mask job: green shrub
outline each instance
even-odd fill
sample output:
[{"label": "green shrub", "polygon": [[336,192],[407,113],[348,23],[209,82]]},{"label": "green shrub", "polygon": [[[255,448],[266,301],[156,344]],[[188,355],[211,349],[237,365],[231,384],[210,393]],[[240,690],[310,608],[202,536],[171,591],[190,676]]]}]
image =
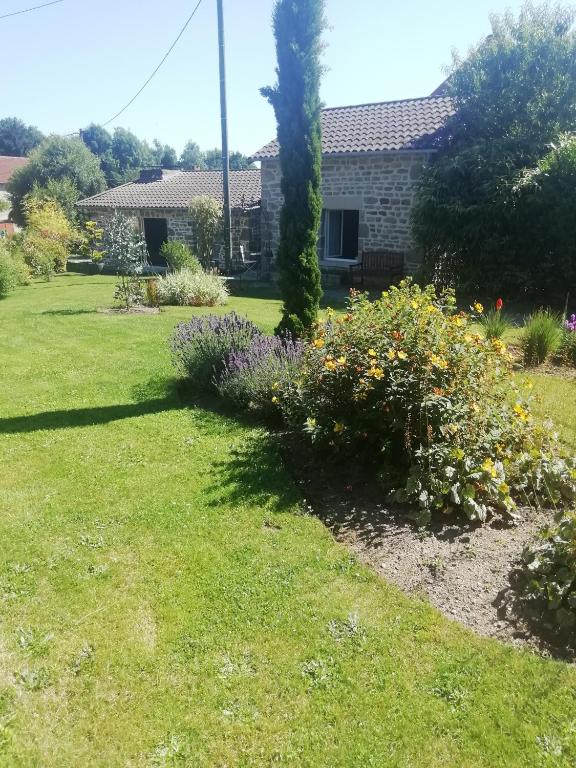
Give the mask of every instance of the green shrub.
[{"label": "green shrub", "polygon": [[239,409],[253,411],[268,419],[279,415],[278,394],[299,372],[305,345],[288,337],[274,337],[258,335],[254,337],[247,349],[233,351],[226,359],[221,373],[216,383],[219,395]]},{"label": "green shrub", "polygon": [[203,392],[214,390],[216,381],[220,376],[226,360],[231,353],[247,349],[254,338],[261,335],[257,327],[248,320],[233,312],[222,316],[208,315],[196,317],[189,321],[178,324],[171,339],[171,348],[174,362],[179,373],[185,376],[196,391]]},{"label": "green shrub", "polygon": [[18,234],[0,242],[0,254],[5,258],[10,260],[11,264],[17,275],[17,281],[19,285],[27,285],[30,281],[30,270],[24,259],[22,248],[22,235]]},{"label": "green shrub", "polygon": [[23,256],[33,275],[50,279],[54,272],[65,272],[71,244],[77,237],[77,233],[66,217],[61,207],[54,201],[44,201],[31,198],[25,202],[26,227],[20,241]]},{"label": "green shrub", "polygon": [[524,362],[525,366],[535,366],[544,363],[548,357],[556,352],[560,344],[562,336],[562,330],[560,318],[547,310],[541,309],[531,315],[525,325],[521,340]]},{"label": "green shrub", "polygon": [[195,306],[211,306],[222,305],[227,302],[229,293],[224,281],[216,275],[199,271],[192,271],[185,268],[177,272],[169,273],[158,280],[157,291],[159,303],[166,305]]},{"label": "green shrub", "polygon": [[199,261],[194,255],[188,245],[182,242],[176,241],[166,241],[161,248],[161,254],[165,259],[170,268],[175,271],[186,269],[192,272],[197,272],[201,270],[201,266]]},{"label": "green shrub", "polygon": [[502,339],[506,331],[513,326],[512,322],[502,311],[492,308],[480,318],[480,323],[482,327],[485,337],[490,340],[495,339]]},{"label": "green shrub", "polygon": [[153,307],[158,307],[159,303],[158,292],[158,281],[155,277],[146,281],[146,305]]},{"label": "green shrub", "polygon": [[556,361],[561,364],[576,367],[576,331],[564,331],[561,340],[557,353]]},{"label": "green shrub", "polygon": [[526,548],[523,554],[523,565],[526,578],[526,593],[529,598],[544,601],[548,608],[553,614],[555,621],[562,627],[573,627],[576,623],[576,511],[563,517],[556,527],[542,531],[540,538],[540,542]]},{"label": "green shrub", "polygon": [[433,286],[422,289],[406,281],[374,302],[352,291],[348,313],[321,325],[313,342],[308,346],[301,374],[279,394],[284,418],[296,435],[307,435],[314,450],[360,464],[378,472],[383,485],[396,501],[420,508],[420,519],[427,520],[433,511],[464,512],[470,519],[484,521],[491,515],[514,513],[516,501],[550,504],[573,498],[576,493],[575,461],[561,458],[553,436],[533,422],[527,403],[520,396],[512,407],[508,401],[512,361],[500,339],[489,341],[469,329],[471,317],[456,311],[453,293],[447,291],[437,300]]},{"label": "green shrub", "polygon": [[8,250],[0,247],[0,299],[4,298],[16,288],[20,281],[18,268],[10,256]]}]

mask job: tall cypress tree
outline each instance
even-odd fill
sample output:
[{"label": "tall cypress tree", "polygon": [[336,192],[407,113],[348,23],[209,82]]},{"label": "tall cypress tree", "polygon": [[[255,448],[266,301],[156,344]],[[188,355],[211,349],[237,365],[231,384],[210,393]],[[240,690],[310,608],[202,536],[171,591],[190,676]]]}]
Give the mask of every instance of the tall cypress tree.
[{"label": "tall cypress tree", "polygon": [[324,0],[277,0],[273,17],[277,57],[277,83],[274,87],[262,89],[262,93],[272,105],[276,114],[284,202],[280,218],[280,242],[277,257],[279,284],[283,299],[283,316],[276,333],[289,332],[298,337],[308,335],[316,320],[322,293],[317,251],[317,242],[322,210],[321,181],[321,134],[320,115],[321,107],[319,91],[322,69],[320,61],[324,23]]}]

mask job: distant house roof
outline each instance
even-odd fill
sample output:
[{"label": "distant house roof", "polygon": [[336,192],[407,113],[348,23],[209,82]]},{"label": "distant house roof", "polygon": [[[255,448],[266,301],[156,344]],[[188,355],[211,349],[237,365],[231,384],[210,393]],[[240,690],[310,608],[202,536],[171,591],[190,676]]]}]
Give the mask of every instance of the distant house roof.
[{"label": "distant house roof", "polygon": [[[322,136],[322,155],[340,155],[375,152],[429,150],[434,149],[434,138],[447,119],[454,111],[451,99],[445,96],[431,96],[421,98],[323,109],[321,114]],[[279,153],[278,141],[272,141],[252,157],[257,160],[276,157]]]},{"label": "distant house roof", "polygon": [[[217,171],[163,171],[161,179],[148,181],[142,179],[113,188],[78,202],[77,205],[82,208],[107,209],[187,209],[193,198],[206,195],[214,198],[219,201],[223,201],[223,188],[222,173]],[[258,205],[261,200],[260,170],[230,171],[231,203],[232,208],[248,208]]]},{"label": "distant house roof", "polygon": [[27,157],[13,156],[0,156],[0,184],[6,184],[16,169],[17,169],[25,165],[30,161]]}]

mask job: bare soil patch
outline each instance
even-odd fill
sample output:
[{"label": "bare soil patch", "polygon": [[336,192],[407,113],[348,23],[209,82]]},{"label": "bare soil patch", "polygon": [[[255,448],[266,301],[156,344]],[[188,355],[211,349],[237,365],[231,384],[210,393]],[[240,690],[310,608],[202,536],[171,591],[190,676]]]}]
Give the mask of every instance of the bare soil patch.
[{"label": "bare soil patch", "polygon": [[293,457],[288,462],[313,512],[321,518],[339,540],[347,545],[360,559],[387,580],[409,594],[425,598],[447,617],[468,627],[481,636],[492,637],[513,645],[532,649],[540,653],[570,660],[576,658],[573,638],[559,636],[542,608],[521,598],[522,588],[519,565],[523,548],[536,538],[539,530],[554,520],[551,512],[521,509],[515,524],[497,520],[483,526],[452,518],[437,519],[425,528],[420,528],[407,518],[406,512],[386,505],[383,492],[372,482],[363,478],[336,479],[294,463]]}]

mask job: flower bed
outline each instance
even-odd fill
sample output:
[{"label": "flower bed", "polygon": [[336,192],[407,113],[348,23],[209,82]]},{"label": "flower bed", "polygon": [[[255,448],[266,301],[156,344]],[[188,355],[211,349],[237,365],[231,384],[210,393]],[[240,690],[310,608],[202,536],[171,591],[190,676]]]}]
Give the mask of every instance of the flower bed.
[{"label": "flower bed", "polygon": [[518,502],[547,505],[574,498],[576,491],[575,461],[562,456],[551,432],[533,422],[527,398],[518,393],[515,405],[508,404],[511,375],[510,357],[501,339],[487,340],[470,329],[470,316],[456,310],[454,297],[449,291],[437,299],[433,287],[421,289],[407,281],[372,303],[363,295],[353,292],[346,316],[332,317],[318,328],[317,336],[306,351],[301,376],[287,385],[279,396],[284,417],[294,434],[306,438],[313,451],[341,460],[361,462],[379,474],[384,489],[398,502],[418,508],[421,521],[427,520],[434,511],[449,513],[464,512],[469,519],[484,521],[491,515],[512,515]]}]

